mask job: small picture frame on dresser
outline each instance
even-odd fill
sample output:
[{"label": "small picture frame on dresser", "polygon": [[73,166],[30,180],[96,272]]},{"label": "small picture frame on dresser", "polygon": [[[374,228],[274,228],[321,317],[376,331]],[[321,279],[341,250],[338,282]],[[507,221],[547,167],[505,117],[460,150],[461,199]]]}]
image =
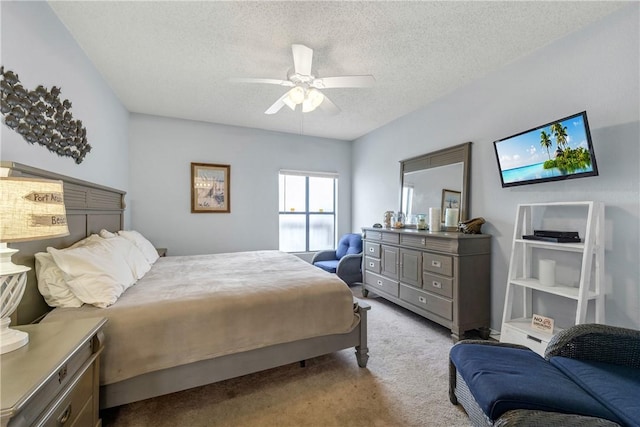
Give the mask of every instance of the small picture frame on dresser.
[{"label": "small picture frame on dresser", "polygon": [[447,209],[456,209],[459,213],[461,197],[461,193],[462,192],[448,189],[442,189],[441,212],[441,222],[444,223],[446,222],[446,213]]}]

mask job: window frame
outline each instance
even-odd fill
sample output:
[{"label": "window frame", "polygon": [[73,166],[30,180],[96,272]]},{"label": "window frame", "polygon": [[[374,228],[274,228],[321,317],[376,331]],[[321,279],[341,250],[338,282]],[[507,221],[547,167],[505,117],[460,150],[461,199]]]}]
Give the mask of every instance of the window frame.
[{"label": "window frame", "polygon": [[[279,224],[281,215],[305,215],[305,247],[304,252],[315,252],[323,249],[310,249],[310,217],[313,215],[327,215],[333,217],[333,246],[334,248],[337,240],[338,198],[338,182],[339,176],[337,173],[325,172],[312,172],[300,171],[280,170],[278,176],[279,182],[281,176],[301,176],[305,178],[305,211],[280,211],[280,200],[279,203]],[[310,191],[310,178],[331,178],[333,181],[333,190],[332,211],[328,212],[324,211],[309,211]],[[282,197],[279,187],[279,198]],[[278,234],[280,240],[280,228]],[[286,189],[286,180],[285,182],[285,191]],[[291,253],[296,252],[300,251],[292,251]]]}]

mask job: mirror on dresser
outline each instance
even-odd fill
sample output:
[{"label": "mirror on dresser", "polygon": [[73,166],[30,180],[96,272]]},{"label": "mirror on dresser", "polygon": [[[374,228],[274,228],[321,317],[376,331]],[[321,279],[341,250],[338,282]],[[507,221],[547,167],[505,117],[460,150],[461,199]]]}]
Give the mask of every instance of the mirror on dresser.
[{"label": "mirror on dresser", "polygon": [[469,206],[471,142],[462,144],[400,161],[400,175],[401,179],[400,198],[400,211],[409,217],[420,214],[428,215],[430,208],[442,209],[443,191],[450,190],[446,194],[460,195],[459,206],[459,222],[468,219]]}]

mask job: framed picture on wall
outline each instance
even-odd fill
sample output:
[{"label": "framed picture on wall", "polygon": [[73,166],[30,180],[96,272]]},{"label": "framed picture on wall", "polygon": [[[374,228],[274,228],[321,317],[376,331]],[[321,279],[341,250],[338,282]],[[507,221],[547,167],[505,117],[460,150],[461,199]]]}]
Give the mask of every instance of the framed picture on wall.
[{"label": "framed picture on wall", "polygon": [[458,209],[459,213],[461,197],[461,192],[447,189],[442,190],[441,215],[441,219],[443,223],[446,222],[446,209]]},{"label": "framed picture on wall", "polygon": [[191,213],[230,213],[230,165],[198,163],[191,163]]}]

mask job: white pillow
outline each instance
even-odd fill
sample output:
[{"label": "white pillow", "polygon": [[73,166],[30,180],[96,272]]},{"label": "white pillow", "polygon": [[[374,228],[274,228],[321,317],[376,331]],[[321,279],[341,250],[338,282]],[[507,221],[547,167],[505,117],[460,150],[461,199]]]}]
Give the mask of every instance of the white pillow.
[{"label": "white pillow", "polygon": [[43,252],[35,253],[35,271],[39,290],[48,305],[52,307],[80,307],[84,303],[74,295],[64,279],[63,274],[49,253]]},{"label": "white pillow", "polygon": [[102,239],[99,235],[95,234],[91,234],[91,235],[78,241],[67,248],[65,249],[80,247],[80,246],[84,246],[88,244],[97,242],[102,241]]},{"label": "white pillow", "polygon": [[99,232],[99,236],[106,239],[110,238],[117,237],[117,233],[113,233],[105,229],[103,229]]},{"label": "white pillow", "polygon": [[147,259],[137,246],[125,238],[115,235],[115,237],[102,239],[102,244],[107,245],[110,249],[119,253],[126,261],[136,279],[140,279],[150,270],[151,266]]},{"label": "white pillow", "polygon": [[102,242],[94,242],[82,246],[60,250],[49,247],[47,251],[51,254],[55,262],[63,273],[64,278],[74,295],[80,300],[85,303],[104,308],[114,303],[127,287],[131,286],[136,280],[130,267],[122,255]]},{"label": "white pillow", "polygon": [[118,235],[123,237],[135,244],[139,248],[146,258],[149,263],[152,264],[159,258],[159,254],[155,248],[143,235],[136,231],[132,230],[128,231],[122,230],[118,232]]}]

